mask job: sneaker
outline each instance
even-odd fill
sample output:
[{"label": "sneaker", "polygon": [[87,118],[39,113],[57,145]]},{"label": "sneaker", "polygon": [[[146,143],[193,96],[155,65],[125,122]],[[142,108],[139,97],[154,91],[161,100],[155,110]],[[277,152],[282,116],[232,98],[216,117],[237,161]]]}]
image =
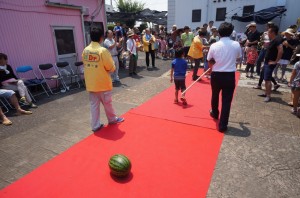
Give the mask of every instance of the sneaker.
[{"label": "sneaker", "polygon": [[246,74],[246,78],[249,78],[248,74],[247,76]]},{"label": "sneaker", "polygon": [[193,76],[192,80],[195,81],[201,76]]},{"label": "sneaker", "polygon": [[180,100],[181,100],[183,105],[187,105],[187,102],[185,98],[183,97],[181,97]]},{"label": "sneaker", "polygon": [[291,112],[292,114],[296,115],[297,114],[297,110],[293,108],[292,107]]},{"label": "sneaker", "polygon": [[266,94],[261,94],[257,95],[260,97],[267,97]]},{"label": "sneaker", "polygon": [[264,102],[270,102],[271,100],[271,98],[269,97],[265,97]]},{"label": "sneaker", "polygon": [[109,122],[109,124],[115,124],[123,122],[125,119],[121,117],[118,117],[114,120],[116,121]]},{"label": "sneaker", "polygon": [[21,103],[25,103],[26,102],[26,98],[25,97],[21,97],[19,101]]},{"label": "sneaker", "polygon": [[276,85],[274,85],[274,87],[272,91],[277,91],[277,89],[281,86],[278,84]]},{"label": "sneaker", "polygon": [[92,130],[94,133],[98,131],[104,127],[104,124],[101,124],[100,127],[96,128],[97,129],[92,129]]},{"label": "sneaker", "polygon": [[250,75],[250,78],[254,78],[254,76],[252,75]]}]

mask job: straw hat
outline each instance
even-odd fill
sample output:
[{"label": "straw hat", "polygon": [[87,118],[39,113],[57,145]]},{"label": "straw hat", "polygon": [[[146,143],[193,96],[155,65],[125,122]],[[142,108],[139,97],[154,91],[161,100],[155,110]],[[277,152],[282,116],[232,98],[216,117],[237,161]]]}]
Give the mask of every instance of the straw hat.
[{"label": "straw hat", "polygon": [[217,30],[217,27],[213,26],[211,28],[212,32],[213,30]]},{"label": "straw hat", "polygon": [[294,30],[290,28],[289,28],[283,32],[283,34],[286,33],[291,34],[289,35],[294,36]]},{"label": "straw hat", "polygon": [[133,31],[128,31],[127,36],[129,37],[134,35]]},{"label": "straw hat", "polygon": [[256,28],[256,23],[254,22],[252,22],[246,26],[247,28],[251,26],[255,26]]}]

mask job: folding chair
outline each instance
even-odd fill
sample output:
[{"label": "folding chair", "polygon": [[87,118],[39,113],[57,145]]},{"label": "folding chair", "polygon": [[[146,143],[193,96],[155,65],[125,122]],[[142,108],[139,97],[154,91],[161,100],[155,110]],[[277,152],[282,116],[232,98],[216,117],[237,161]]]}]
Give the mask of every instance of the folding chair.
[{"label": "folding chair", "polygon": [[0,102],[1,104],[0,109],[2,105],[5,109],[6,110],[2,113],[6,113],[10,110],[9,109],[6,105],[5,102],[2,101],[2,98],[0,98]]},{"label": "folding chair", "polygon": [[84,77],[83,62],[81,61],[77,62],[75,62],[74,65],[76,66],[76,70],[75,73],[77,76],[82,82],[83,86],[85,86]]},{"label": "folding chair", "polygon": [[[40,95],[44,93],[49,97],[49,95],[43,84],[45,84],[46,83],[44,79],[39,79],[33,69],[32,66],[28,66],[27,65],[23,66],[20,66],[16,68],[16,72],[17,76],[23,80],[25,85],[28,87],[35,87],[39,85],[43,88],[44,91],[42,93],[38,94],[37,94],[34,96]],[[29,93],[34,101],[36,101],[33,94],[28,90]]]},{"label": "folding chair", "polygon": [[[77,79],[78,76],[74,72],[72,68],[68,62],[57,62],[56,65],[57,70],[59,74],[62,78],[62,79],[66,85],[66,80],[65,82],[64,78],[69,78],[70,80],[70,84],[71,86],[73,82],[73,78],[74,78],[76,83],[77,83],[78,87],[76,88],[80,88],[80,85]],[[67,85],[67,89],[69,90],[69,88]],[[76,89],[75,87],[74,89]]]},{"label": "folding chair", "polygon": [[49,84],[48,85],[48,81],[56,81],[56,87],[58,86],[58,82],[60,81],[63,88],[63,90],[61,90],[61,92],[65,92],[67,89],[67,87],[63,79],[55,68],[51,63],[47,63],[49,64],[40,64],[38,67],[41,74],[43,78],[44,79],[47,86],[51,93],[52,94],[57,94],[60,92],[53,92]]}]

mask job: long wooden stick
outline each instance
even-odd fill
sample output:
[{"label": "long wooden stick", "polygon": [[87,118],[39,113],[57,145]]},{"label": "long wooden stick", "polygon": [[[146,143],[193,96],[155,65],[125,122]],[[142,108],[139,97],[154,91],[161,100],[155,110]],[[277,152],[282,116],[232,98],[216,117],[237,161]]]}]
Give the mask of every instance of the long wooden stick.
[{"label": "long wooden stick", "polygon": [[198,80],[196,80],[188,87],[187,87],[185,91],[183,91],[181,95],[185,94],[186,92],[187,91],[196,83],[209,71],[210,71],[210,68],[209,68],[196,79]]}]

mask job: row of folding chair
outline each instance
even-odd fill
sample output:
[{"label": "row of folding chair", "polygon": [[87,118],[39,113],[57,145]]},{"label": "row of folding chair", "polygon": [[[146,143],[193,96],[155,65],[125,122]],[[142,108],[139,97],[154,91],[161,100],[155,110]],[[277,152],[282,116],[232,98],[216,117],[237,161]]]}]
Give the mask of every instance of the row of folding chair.
[{"label": "row of folding chair", "polygon": [[[81,87],[79,81],[83,82],[82,83],[84,87],[85,85],[83,78],[82,79],[83,73],[83,62],[75,62],[74,66],[76,67],[75,72],[71,66],[68,62],[58,62],[54,65],[50,63],[46,64],[41,64],[37,67],[41,75],[40,79],[31,66],[28,65],[16,67],[16,72],[19,78],[23,79],[26,86],[31,87],[40,85],[44,91],[41,94],[45,93],[49,98],[48,89],[51,94],[56,94],[60,92],[60,90],[55,92],[50,83],[52,81],[56,81],[56,87],[58,87],[58,83],[60,83],[63,91],[67,91],[71,89],[66,82],[67,78],[71,80],[70,85],[71,87],[73,83],[73,78],[76,81],[74,81],[77,85],[77,89]],[[33,94],[29,92],[29,93],[35,102]]]}]

